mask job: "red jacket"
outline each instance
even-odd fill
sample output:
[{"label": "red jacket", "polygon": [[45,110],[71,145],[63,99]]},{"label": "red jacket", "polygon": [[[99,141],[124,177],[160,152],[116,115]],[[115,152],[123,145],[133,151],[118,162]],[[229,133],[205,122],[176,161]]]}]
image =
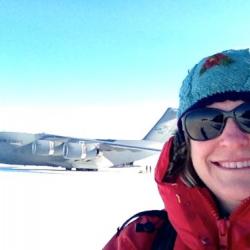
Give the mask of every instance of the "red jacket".
[{"label": "red jacket", "polygon": [[[210,193],[207,188],[193,187],[188,187],[178,178],[175,183],[167,183],[162,181],[169,164],[169,154],[172,143],[172,138],[164,147],[161,153],[155,172],[155,179],[157,183],[160,194],[162,198],[171,223],[174,227],[177,233],[177,237],[175,243],[174,250],[199,250],[204,249],[208,250],[223,249],[241,250],[250,249],[250,199],[245,200],[240,207],[233,212],[228,219],[219,218],[218,212],[214,201]],[[130,231],[112,240],[120,247],[106,248],[104,250],[143,250],[150,249],[146,243],[143,248],[137,247],[144,244],[141,242],[137,243],[138,239]],[[122,247],[126,245],[130,247]]]}]

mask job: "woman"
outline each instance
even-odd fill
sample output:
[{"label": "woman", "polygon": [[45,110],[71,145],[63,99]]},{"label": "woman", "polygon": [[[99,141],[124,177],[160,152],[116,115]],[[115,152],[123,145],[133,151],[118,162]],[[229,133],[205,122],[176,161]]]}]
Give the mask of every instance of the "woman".
[{"label": "woman", "polygon": [[[174,243],[174,250],[191,249],[250,249],[250,55],[248,50],[229,50],[203,59],[191,70],[181,86],[179,98],[178,130],[173,138],[168,141],[163,149],[156,168],[155,178],[170,221],[177,234]],[[151,249],[152,243],[138,243],[135,234],[131,233],[113,239],[116,243],[112,249]],[[162,241],[169,241],[167,236]]]}]

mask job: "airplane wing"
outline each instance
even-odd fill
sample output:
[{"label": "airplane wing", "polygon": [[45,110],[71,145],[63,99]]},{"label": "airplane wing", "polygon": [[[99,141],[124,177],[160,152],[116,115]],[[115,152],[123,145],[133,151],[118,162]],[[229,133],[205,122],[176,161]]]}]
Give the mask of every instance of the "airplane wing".
[{"label": "airplane wing", "polygon": [[[32,146],[33,154],[39,154],[37,155],[45,154],[53,156],[54,155],[60,155],[66,159],[70,162],[71,161],[74,166],[80,168],[86,166],[86,164],[91,165],[98,165],[101,167],[107,167],[119,165],[136,161],[160,152],[163,145],[163,143],[143,140],[123,140],[83,139],[68,137],[59,136],[53,135],[42,134],[40,138],[34,142]],[[106,160],[104,164],[104,160],[100,160],[99,158],[105,158]]]}]

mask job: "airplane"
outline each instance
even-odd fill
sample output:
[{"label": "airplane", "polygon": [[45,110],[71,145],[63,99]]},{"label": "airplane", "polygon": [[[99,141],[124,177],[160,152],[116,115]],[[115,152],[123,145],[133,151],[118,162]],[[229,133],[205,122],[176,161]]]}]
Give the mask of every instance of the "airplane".
[{"label": "airplane", "polygon": [[22,165],[62,167],[68,170],[81,170],[96,171],[102,168],[121,166],[129,164],[160,152],[164,144],[176,129],[177,117],[176,119],[177,109],[172,108],[168,108],[160,119],[142,140],[125,140],[103,139],[84,139],[50,134],[42,133],[35,134],[19,132],[0,132],[0,163]]}]

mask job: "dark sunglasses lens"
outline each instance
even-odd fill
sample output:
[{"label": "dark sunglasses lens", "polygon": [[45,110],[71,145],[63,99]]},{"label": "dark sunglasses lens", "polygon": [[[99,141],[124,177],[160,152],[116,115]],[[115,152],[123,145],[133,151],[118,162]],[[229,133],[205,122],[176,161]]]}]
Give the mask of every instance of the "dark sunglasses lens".
[{"label": "dark sunglasses lens", "polygon": [[237,122],[240,128],[244,131],[248,133],[250,133],[250,104],[248,103],[247,103],[240,106],[235,110],[235,114]]},{"label": "dark sunglasses lens", "polygon": [[205,108],[204,109],[194,110],[195,111],[189,113],[185,118],[185,125],[186,131],[189,137],[194,140],[203,141],[215,138],[216,137],[220,134],[223,128],[223,114],[217,110],[213,109]]}]

